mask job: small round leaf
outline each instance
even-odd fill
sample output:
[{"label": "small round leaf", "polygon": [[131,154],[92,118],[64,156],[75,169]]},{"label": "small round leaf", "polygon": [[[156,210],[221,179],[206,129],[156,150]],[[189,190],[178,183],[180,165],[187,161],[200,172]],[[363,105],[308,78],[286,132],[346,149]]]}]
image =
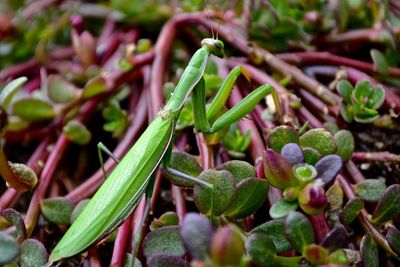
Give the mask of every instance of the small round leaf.
[{"label": "small round leaf", "polygon": [[298,206],[298,202],[296,201],[292,201],[290,202],[283,199],[282,199],[280,200],[279,200],[272,205],[269,211],[270,216],[273,218],[280,218],[286,216],[291,211],[292,211],[296,210]]},{"label": "small round leaf", "polygon": [[19,254],[20,250],[18,244],[14,238],[8,235],[1,233],[0,234],[0,252],[1,250],[0,257],[0,264],[5,264],[10,262],[16,258]]},{"label": "small round leaf", "polygon": [[152,255],[160,253],[167,254],[167,255],[184,256],[185,250],[179,234],[180,230],[179,226],[167,226],[165,227],[159,228],[149,233],[145,238],[143,242],[143,252],[146,257],[150,257]]},{"label": "small round leaf", "polygon": [[251,257],[253,263],[257,266],[265,267],[272,266],[276,266],[275,262],[276,250],[274,243],[266,234],[260,232],[251,234],[246,240],[245,247],[247,252]]},{"label": "small round leaf", "polygon": [[239,182],[247,178],[252,177],[256,177],[256,171],[253,165],[252,165],[245,161],[237,160],[232,160],[227,162],[226,162],[215,169],[220,170],[224,170],[228,171],[235,177],[237,182]]},{"label": "small round leaf", "polygon": [[288,238],[293,247],[298,251],[302,253],[304,252],[308,245],[315,243],[315,239],[313,229],[311,224],[307,217],[300,213],[295,211],[291,211],[288,215],[285,220],[285,231]]},{"label": "small round leaf", "polygon": [[49,221],[56,224],[67,225],[71,224],[70,223],[70,217],[74,207],[70,201],[63,197],[53,197],[55,198],[50,198],[43,200],[41,204],[41,210],[44,217]]},{"label": "small round leaf", "polygon": [[315,149],[323,156],[331,154],[334,154],[336,150],[336,146],[335,141],[331,133],[328,131],[322,128],[315,128],[317,129],[312,129],[303,134],[300,138],[300,145],[303,147],[310,147]]},{"label": "small round leaf", "polygon": [[40,99],[28,98],[23,98],[25,99],[20,99],[14,102],[13,107],[13,114],[18,116],[23,119],[29,121],[34,121],[50,119],[56,115],[56,111],[54,110],[53,105]]}]

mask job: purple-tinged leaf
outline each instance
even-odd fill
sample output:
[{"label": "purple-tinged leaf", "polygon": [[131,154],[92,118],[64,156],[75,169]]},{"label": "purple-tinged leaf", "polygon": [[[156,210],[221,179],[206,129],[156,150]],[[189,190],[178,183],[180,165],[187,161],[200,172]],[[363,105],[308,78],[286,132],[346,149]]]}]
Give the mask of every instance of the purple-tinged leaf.
[{"label": "purple-tinged leaf", "polygon": [[0,264],[5,264],[10,262],[17,258],[20,252],[20,248],[19,248],[18,244],[14,238],[8,235],[1,233],[0,234],[0,252],[1,250],[0,257]]},{"label": "purple-tinged leaf", "polygon": [[304,156],[302,148],[297,144],[295,143],[287,143],[282,149],[280,153],[284,158],[286,158],[289,163],[290,164],[294,166],[294,165],[305,162],[304,161]]},{"label": "purple-tinged leaf", "polygon": [[207,215],[211,215],[211,210],[213,207],[213,215],[218,216],[224,213],[232,202],[236,196],[237,189],[236,186],[236,179],[230,172],[226,171],[207,170],[200,173],[199,179],[211,184],[214,185],[214,205],[212,208],[212,200],[213,194],[212,190],[201,185],[196,184],[194,187],[194,192],[193,192],[195,203],[200,212]]},{"label": "purple-tinged leaf", "polygon": [[387,221],[400,214],[400,184],[395,184],[388,187],[384,192],[381,198],[378,203],[376,208],[372,216],[372,223],[382,223]]},{"label": "purple-tinged leaf", "polygon": [[397,255],[400,256],[400,231],[395,228],[391,226],[389,226],[387,230],[386,237],[387,240],[390,246]]},{"label": "purple-tinged leaf", "polygon": [[264,162],[264,166],[265,176],[272,186],[282,189],[290,186],[294,186],[298,183],[293,174],[292,167],[286,159],[275,151],[271,149],[267,149],[265,155]]},{"label": "purple-tinged leaf", "polygon": [[343,164],[341,157],[333,154],[334,155],[329,155],[324,157],[317,162],[315,166],[316,169],[318,173],[318,178],[319,178],[324,182],[327,184],[331,181],[338,175],[342,168]]},{"label": "purple-tinged leaf", "polygon": [[167,226],[165,227],[159,228],[149,233],[145,238],[143,242],[143,253],[147,258],[155,254],[161,253],[169,255],[182,256],[186,253],[182,242],[180,238],[180,226]]},{"label": "purple-tinged leaf", "polygon": [[275,152],[280,153],[284,145],[290,143],[298,143],[299,141],[298,135],[294,128],[293,127],[282,125],[284,126],[279,126],[270,131],[270,132],[266,134],[266,138],[267,146],[275,151]]},{"label": "purple-tinged leaf", "polygon": [[262,205],[267,197],[269,185],[267,181],[263,179],[259,179],[254,177],[252,178],[248,178],[243,180],[237,184],[237,192],[236,197],[225,212],[224,215],[233,218],[243,218],[252,214],[256,212]]},{"label": "purple-tinged leaf", "polygon": [[237,160],[231,160],[217,167],[216,170],[224,170],[228,171],[236,178],[236,182],[239,182],[247,178],[252,177],[256,177],[256,171],[253,165],[245,161]]},{"label": "purple-tinged leaf", "polygon": [[332,134],[328,131],[322,128],[315,128],[317,129],[312,129],[308,131],[301,136],[299,140],[302,147],[310,147],[315,149],[323,156],[329,155],[330,154],[334,154],[336,150],[336,146],[335,141]]},{"label": "purple-tinged leaf", "polygon": [[20,267],[21,266],[45,266],[48,261],[48,254],[46,250],[46,249],[42,243],[35,239],[26,239],[21,245],[21,254],[19,260]]},{"label": "purple-tinged leaf", "polygon": [[15,210],[11,208],[7,208],[2,211],[2,215],[5,216],[3,217],[13,224],[16,228],[17,234],[17,238],[18,242],[21,242],[26,236],[26,229],[25,225],[24,220],[21,214]]},{"label": "purple-tinged leaf", "polygon": [[180,235],[184,245],[194,260],[195,259],[203,260],[209,252],[213,232],[212,227],[209,221],[205,216],[195,213],[188,213],[185,217],[180,231]]},{"label": "purple-tinged leaf", "polygon": [[265,234],[261,232],[251,234],[246,240],[245,247],[248,255],[250,255],[252,259],[252,263],[258,266],[268,267],[269,266],[276,266],[276,263],[274,261],[276,254],[276,249],[273,241]]},{"label": "purple-tinged leaf", "polygon": [[274,219],[260,225],[254,228],[251,232],[252,233],[256,233],[260,232],[265,234],[273,241],[276,248],[277,253],[290,251],[293,248],[287,239],[285,232],[285,227],[284,220],[285,219],[281,218],[279,219]]},{"label": "purple-tinged leaf", "polygon": [[345,227],[344,226],[339,224],[339,225],[335,226],[327,235],[321,243],[322,246],[328,249],[330,253],[331,253],[345,246],[348,240],[348,234]]},{"label": "purple-tinged leaf", "polygon": [[329,205],[330,203],[331,208],[341,208],[343,204],[343,191],[339,183],[337,181],[326,191],[326,195]]},{"label": "purple-tinged leaf", "polygon": [[346,203],[346,204],[343,209],[342,217],[344,225],[345,224],[349,224],[354,221],[357,217],[358,215],[364,207],[364,200],[358,197],[357,197],[353,199],[352,199]]},{"label": "purple-tinged leaf", "polygon": [[379,265],[379,260],[378,247],[376,243],[372,237],[370,235],[366,234],[364,236],[361,241],[360,247],[361,257],[365,267],[378,267]]},{"label": "purple-tinged leaf", "polygon": [[213,262],[218,265],[225,266],[233,266],[239,263],[244,255],[244,241],[241,234],[240,230],[236,226],[232,224],[228,224],[217,230],[213,237],[211,247],[211,257]]},{"label": "purple-tinged leaf", "polygon": [[175,255],[171,255],[162,253],[158,253],[150,256],[147,260],[147,266],[150,267],[165,267],[169,266],[180,267],[190,267],[190,263],[181,257]]},{"label": "purple-tinged leaf", "polygon": [[314,231],[310,222],[306,216],[299,212],[291,211],[288,215],[285,220],[285,231],[289,241],[294,248],[301,253],[304,252],[308,245],[315,243]]}]

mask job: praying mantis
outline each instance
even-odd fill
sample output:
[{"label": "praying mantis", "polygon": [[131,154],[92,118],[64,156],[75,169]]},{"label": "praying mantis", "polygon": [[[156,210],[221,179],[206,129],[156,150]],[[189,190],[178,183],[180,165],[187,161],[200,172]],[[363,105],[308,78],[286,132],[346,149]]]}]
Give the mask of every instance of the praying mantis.
[{"label": "praying mantis", "polygon": [[[205,89],[203,75],[210,55],[222,56],[224,43],[218,39],[206,38],[201,41],[202,47],[195,52],[183,73],[171,97],[140,137],[110,174],[96,193],[53,250],[49,258],[50,263],[72,256],[81,252],[113,230],[127,218],[144,194],[153,174],[162,161],[164,168],[168,167],[168,161],[175,129],[175,123],[184,104],[191,93],[194,116],[194,127],[196,131],[208,134],[214,133],[239,120],[252,111],[256,104],[268,94],[272,94],[277,104],[278,98],[274,88],[267,84],[259,87],[245,97],[242,101],[219,117],[218,116],[230,94],[237,77],[241,74],[247,76],[246,70],[239,66],[233,69],[224,82],[208,108],[206,108]],[[213,186],[200,180],[195,181],[200,185],[205,186],[213,190]]]}]

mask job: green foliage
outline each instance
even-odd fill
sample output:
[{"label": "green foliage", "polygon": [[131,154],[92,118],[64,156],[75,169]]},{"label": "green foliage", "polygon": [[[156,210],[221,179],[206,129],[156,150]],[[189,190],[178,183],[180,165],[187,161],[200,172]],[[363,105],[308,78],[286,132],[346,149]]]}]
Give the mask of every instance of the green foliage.
[{"label": "green foliage", "polygon": [[67,225],[71,224],[70,223],[70,217],[72,212],[74,208],[70,201],[65,198],[61,197],[53,197],[55,198],[51,198],[43,200],[41,204],[41,210],[44,217],[49,221],[56,224]]},{"label": "green foliage", "polygon": [[347,80],[341,80],[337,85],[337,89],[339,93],[343,98],[343,102],[341,104],[341,114],[344,120],[350,123],[354,120],[360,123],[371,123],[375,121],[379,116],[377,109],[382,105],[385,99],[385,92],[383,88],[379,86],[374,87],[368,80],[361,80],[356,83],[355,89]]},{"label": "green foliage", "polygon": [[119,102],[114,99],[113,99],[108,102],[107,106],[103,109],[102,114],[103,118],[107,121],[106,122],[103,127],[104,130],[108,132],[112,133],[114,138],[121,138],[125,131],[128,125],[128,119],[127,114],[125,110],[121,109]]},{"label": "green foliage", "polygon": [[180,229],[179,226],[165,226],[167,227],[162,227],[155,230],[149,233],[145,238],[143,242],[143,252],[146,257],[156,254],[161,253],[169,255],[179,256],[183,256],[185,252],[182,241],[181,241],[179,233]]},{"label": "green foliage", "polygon": [[364,207],[364,203],[363,199],[359,198],[355,198],[346,203],[346,204],[343,209],[343,221],[345,224],[349,224],[355,220],[358,215]]},{"label": "green foliage", "polygon": [[16,259],[20,252],[20,249],[17,242],[14,239],[14,238],[6,234],[0,233],[0,252],[1,250],[0,257],[0,264],[5,264],[10,262]]},{"label": "green foliage", "polygon": [[70,120],[63,128],[63,132],[71,142],[81,145],[84,145],[90,142],[91,138],[91,134],[89,130],[85,127],[85,125],[80,122],[76,120]]}]

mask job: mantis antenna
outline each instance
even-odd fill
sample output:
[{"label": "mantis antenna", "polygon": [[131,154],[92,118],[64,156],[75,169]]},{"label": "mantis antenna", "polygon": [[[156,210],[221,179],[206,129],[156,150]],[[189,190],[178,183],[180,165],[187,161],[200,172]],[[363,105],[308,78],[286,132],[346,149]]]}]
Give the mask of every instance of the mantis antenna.
[{"label": "mantis antenna", "polygon": [[[214,40],[214,33],[213,28],[211,24],[211,19],[209,15],[208,17],[210,24],[209,22],[209,26],[210,28],[212,33],[212,37]],[[207,13],[210,14],[209,7],[208,9],[208,4],[207,0],[205,0],[205,3],[206,15]]]}]

